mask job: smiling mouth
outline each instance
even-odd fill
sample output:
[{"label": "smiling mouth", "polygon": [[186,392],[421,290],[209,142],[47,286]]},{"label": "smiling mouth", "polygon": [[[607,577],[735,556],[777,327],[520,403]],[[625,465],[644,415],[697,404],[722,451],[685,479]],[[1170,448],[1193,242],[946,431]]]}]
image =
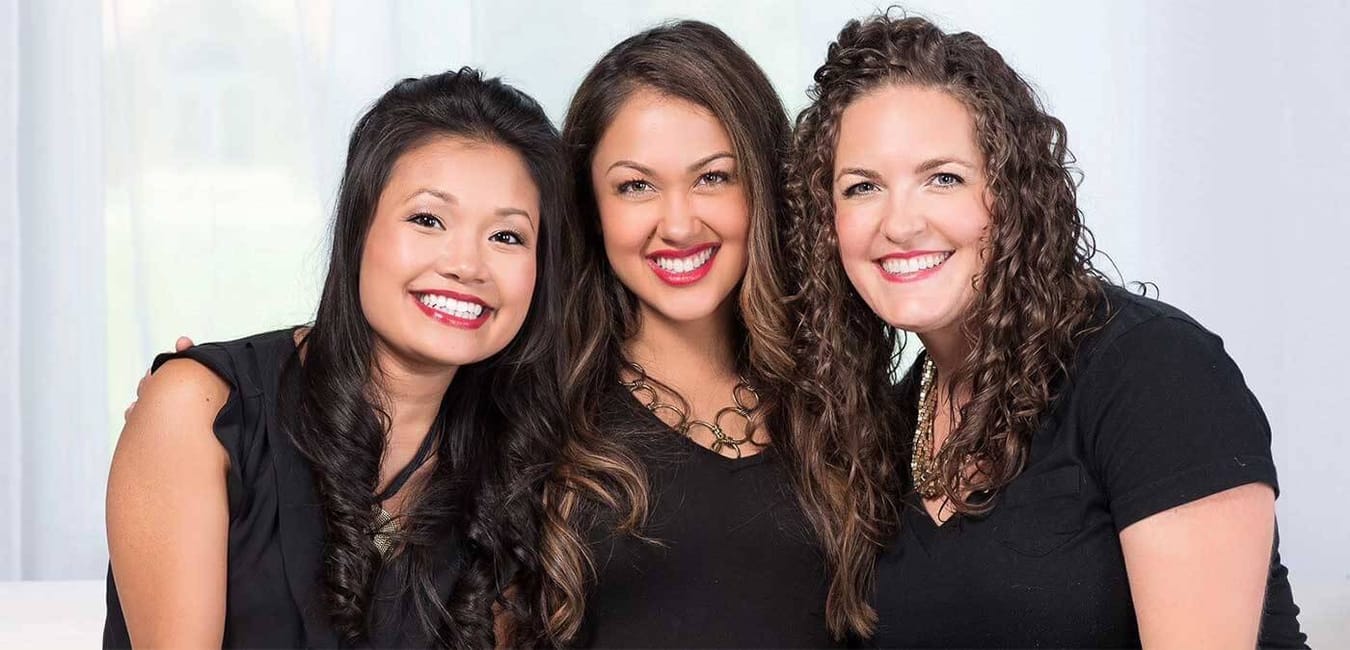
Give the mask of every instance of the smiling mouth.
[{"label": "smiling mouth", "polygon": [[720,247],[714,244],[707,244],[695,248],[678,251],[659,251],[648,256],[646,261],[660,279],[669,284],[678,286],[691,284],[706,276],[713,266],[713,261]]},{"label": "smiling mouth", "polygon": [[484,323],[493,310],[472,296],[439,292],[412,292],[415,304],[428,316],[442,324],[465,329],[476,329]]},{"label": "smiling mouth", "polygon": [[908,282],[924,279],[938,272],[944,263],[953,255],[955,251],[943,251],[906,256],[893,256],[880,259],[877,263],[886,279],[897,282]]}]

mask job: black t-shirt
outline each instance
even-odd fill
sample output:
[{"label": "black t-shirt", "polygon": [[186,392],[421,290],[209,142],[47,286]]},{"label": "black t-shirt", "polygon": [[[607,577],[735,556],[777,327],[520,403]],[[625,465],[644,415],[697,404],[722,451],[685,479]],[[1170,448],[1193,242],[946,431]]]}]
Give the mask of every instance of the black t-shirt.
[{"label": "black t-shirt", "polygon": [[[1105,307],[1110,319],[1081,346],[1070,377],[1033,437],[1025,470],[999,493],[993,509],[982,518],[956,516],[937,527],[907,485],[899,535],[878,561],[876,606],[881,623],[873,642],[882,647],[1138,647],[1140,640],[1118,532],[1147,516],[1241,485],[1257,481],[1277,488],[1266,417],[1218,338],[1177,309],[1110,286]],[[1261,635],[1261,646],[1303,646],[1307,639],[1300,633],[1287,576],[1275,553]],[[913,370],[897,389],[904,413],[913,414],[917,400],[917,373]]]},{"label": "black t-shirt", "polygon": [[646,466],[652,495],[645,535],[659,542],[655,544],[612,532],[612,514],[599,516],[589,535],[597,571],[576,645],[582,647],[818,647],[832,646],[824,616],[827,583],[823,555],[816,544],[773,448],[739,460],[720,456],[669,428],[617,384],[602,413],[607,430],[621,435]]},{"label": "black t-shirt", "polygon": [[[229,469],[226,476],[229,510],[226,601],[222,646],[226,648],[337,647],[341,643],[323,602],[322,584],[325,530],[323,515],[309,465],[280,425],[276,408],[285,364],[296,354],[293,329],[265,333],[230,342],[201,344],[178,354],[162,354],[153,362],[155,370],[172,358],[189,358],[209,368],[229,386],[230,393],[214,422],[214,434],[229,456]],[[396,557],[380,576],[371,606],[368,647],[428,647],[431,641],[422,634],[409,601],[393,592],[398,566]],[[132,647],[111,569],[107,579],[107,613],[103,641],[104,647],[127,648]],[[444,601],[449,599],[462,562],[461,548],[456,540],[446,540],[444,563],[434,574],[434,585]]]}]

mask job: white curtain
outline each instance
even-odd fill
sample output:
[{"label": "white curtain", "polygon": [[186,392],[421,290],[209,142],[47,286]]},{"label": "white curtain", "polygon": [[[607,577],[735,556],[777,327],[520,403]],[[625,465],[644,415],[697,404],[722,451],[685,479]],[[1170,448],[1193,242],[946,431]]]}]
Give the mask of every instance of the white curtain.
[{"label": "white curtain", "polygon": [[0,579],[16,579],[19,575],[20,528],[19,523],[21,487],[20,463],[14,461],[23,450],[19,444],[20,418],[19,328],[18,165],[18,80],[19,74],[18,9],[17,0],[0,0],[0,460],[0,520]]},{"label": "white curtain", "polygon": [[4,267],[0,274],[0,297],[4,302],[4,329],[0,360],[5,379],[0,392],[0,471],[3,475],[3,540],[0,544],[0,576],[10,579],[65,579],[98,575],[107,559],[101,545],[102,495],[108,460],[104,259],[102,124],[102,37],[99,11],[84,1],[4,1],[3,134],[0,138],[5,162],[0,174]]}]

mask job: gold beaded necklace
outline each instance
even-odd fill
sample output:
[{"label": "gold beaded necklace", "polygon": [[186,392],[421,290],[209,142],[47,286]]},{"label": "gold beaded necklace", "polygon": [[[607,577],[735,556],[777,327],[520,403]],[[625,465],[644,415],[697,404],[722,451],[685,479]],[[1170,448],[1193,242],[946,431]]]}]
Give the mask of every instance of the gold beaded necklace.
[{"label": "gold beaded necklace", "polygon": [[934,440],[933,434],[937,395],[933,388],[935,373],[935,367],[931,357],[925,356],[921,377],[917,419],[913,437],[911,464],[911,474],[915,491],[925,499],[934,499],[942,493],[938,463],[933,452]]},{"label": "gold beaded necklace", "polygon": [[[732,391],[732,405],[719,409],[711,422],[706,420],[690,418],[682,407],[661,401],[659,392],[642,367],[635,362],[626,362],[624,367],[636,376],[633,380],[619,382],[644,406],[659,417],[661,411],[668,411],[677,417],[676,423],[670,426],[682,435],[689,437],[695,427],[702,427],[711,433],[714,439],[710,450],[720,454],[722,449],[728,447],[735,453],[735,458],[742,458],[741,444],[761,446],[752,439],[755,430],[752,415],[759,405],[759,395],[744,378],[739,378]],[[733,415],[743,418],[746,422],[743,437],[735,438],[728,434],[722,424],[723,417]]]}]

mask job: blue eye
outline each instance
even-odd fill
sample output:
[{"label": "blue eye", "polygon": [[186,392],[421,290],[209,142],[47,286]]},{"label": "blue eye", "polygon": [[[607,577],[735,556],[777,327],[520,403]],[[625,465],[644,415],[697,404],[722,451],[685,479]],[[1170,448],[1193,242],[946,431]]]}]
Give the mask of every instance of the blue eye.
[{"label": "blue eye", "polygon": [[621,183],[617,188],[617,192],[622,195],[644,192],[649,191],[653,189],[650,183],[644,180],[639,179],[635,179]]},{"label": "blue eye", "polygon": [[423,227],[444,230],[443,224],[439,218],[429,213],[418,213],[408,218],[407,221]]},{"label": "blue eye", "polygon": [[850,198],[862,194],[869,194],[878,191],[879,187],[875,184],[869,181],[864,181],[850,185],[842,191],[842,195],[846,198]]},{"label": "blue eye", "polygon": [[955,174],[943,172],[932,175],[930,182],[937,187],[952,187],[964,183],[964,179]]},{"label": "blue eye", "polygon": [[516,246],[522,246],[526,243],[524,237],[515,231],[499,231],[494,233],[489,237],[490,241]]}]

